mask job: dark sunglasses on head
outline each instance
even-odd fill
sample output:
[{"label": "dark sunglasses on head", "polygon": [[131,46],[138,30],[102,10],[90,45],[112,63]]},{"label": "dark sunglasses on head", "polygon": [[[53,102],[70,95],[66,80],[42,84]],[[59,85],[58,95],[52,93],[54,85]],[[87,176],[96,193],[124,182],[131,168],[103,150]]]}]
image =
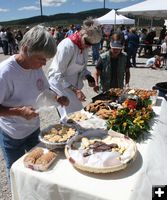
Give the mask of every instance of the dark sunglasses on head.
[{"label": "dark sunglasses on head", "polygon": [[84,41],[85,45],[92,46],[93,44],[88,41],[84,38]]}]

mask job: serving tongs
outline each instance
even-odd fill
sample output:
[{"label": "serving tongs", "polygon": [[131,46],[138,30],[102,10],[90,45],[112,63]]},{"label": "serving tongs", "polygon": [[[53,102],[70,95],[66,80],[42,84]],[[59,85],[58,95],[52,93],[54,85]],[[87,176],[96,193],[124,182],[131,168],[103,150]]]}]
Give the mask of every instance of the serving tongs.
[{"label": "serving tongs", "polygon": [[110,110],[112,110],[111,106],[109,102],[105,102],[104,105]]}]

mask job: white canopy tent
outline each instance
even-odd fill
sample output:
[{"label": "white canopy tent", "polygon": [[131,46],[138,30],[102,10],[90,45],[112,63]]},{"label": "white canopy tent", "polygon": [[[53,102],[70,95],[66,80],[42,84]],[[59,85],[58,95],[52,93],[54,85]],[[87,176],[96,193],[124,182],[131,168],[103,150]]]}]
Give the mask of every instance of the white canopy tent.
[{"label": "white canopy tent", "polygon": [[134,24],[135,22],[135,20],[133,19],[128,18],[122,15],[118,15],[115,10],[111,10],[110,12],[101,17],[96,19],[100,24],[108,24],[115,25],[130,24]]},{"label": "white canopy tent", "polygon": [[167,26],[167,21],[166,19],[164,25]]},{"label": "white canopy tent", "polygon": [[145,17],[162,18],[166,19],[167,17],[167,0],[147,0],[140,3],[135,4],[131,6],[123,8],[124,9],[119,9],[118,12],[119,14],[123,14],[125,15],[129,14],[141,16]]}]

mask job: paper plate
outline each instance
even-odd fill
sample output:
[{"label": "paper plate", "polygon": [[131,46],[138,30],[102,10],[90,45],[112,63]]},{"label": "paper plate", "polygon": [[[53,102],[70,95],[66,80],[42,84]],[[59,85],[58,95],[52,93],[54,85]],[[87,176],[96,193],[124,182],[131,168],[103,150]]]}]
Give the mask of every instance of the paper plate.
[{"label": "paper plate", "polygon": [[80,110],[82,111],[73,112],[75,113],[69,114],[69,115],[66,122],[69,124],[74,124],[78,130],[87,129],[96,129],[100,128],[101,129],[105,129],[107,128],[106,123],[106,121],[100,118],[95,115],[93,115],[93,113],[88,112],[84,110]]}]

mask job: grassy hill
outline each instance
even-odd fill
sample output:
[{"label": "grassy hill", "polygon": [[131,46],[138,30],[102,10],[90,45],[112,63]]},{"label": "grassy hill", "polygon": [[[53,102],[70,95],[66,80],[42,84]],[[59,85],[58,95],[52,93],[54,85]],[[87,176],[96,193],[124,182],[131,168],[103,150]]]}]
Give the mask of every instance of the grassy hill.
[{"label": "grassy hill", "polygon": [[68,25],[72,23],[75,24],[79,24],[83,22],[83,20],[90,16],[94,18],[97,17],[99,17],[105,14],[111,10],[109,9],[105,9],[105,11],[102,7],[102,9],[97,9],[91,10],[75,13],[63,13],[47,16],[37,16],[29,18],[22,19],[9,21],[4,22],[0,22],[0,25],[5,26],[12,26],[23,27],[29,25],[33,25],[43,23],[46,25],[54,26],[57,25]]},{"label": "grassy hill", "polygon": [[[0,25],[4,26],[8,26],[20,28],[23,28],[27,26],[32,26],[38,24],[43,24],[46,26],[53,26],[60,25],[67,26],[70,24],[82,24],[83,20],[84,20],[88,17],[94,17],[92,18],[100,17],[109,12],[112,9],[105,8],[107,9],[102,8],[101,9],[97,9],[89,10],[81,12],[75,13],[63,13],[47,16],[46,15],[41,17],[42,16],[37,16],[29,18],[22,19],[10,21],[2,22],[0,22]],[[140,27],[145,26],[149,26],[151,22],[147,19],[145,19],[141,17],[140,20]],[[164,22],[164,20],[154,20],[153,22],[153,26],[163,26]],[[136,22],[138,21],[138,17],[132,16],[131,14],[130,18],[134,18]]]}]

